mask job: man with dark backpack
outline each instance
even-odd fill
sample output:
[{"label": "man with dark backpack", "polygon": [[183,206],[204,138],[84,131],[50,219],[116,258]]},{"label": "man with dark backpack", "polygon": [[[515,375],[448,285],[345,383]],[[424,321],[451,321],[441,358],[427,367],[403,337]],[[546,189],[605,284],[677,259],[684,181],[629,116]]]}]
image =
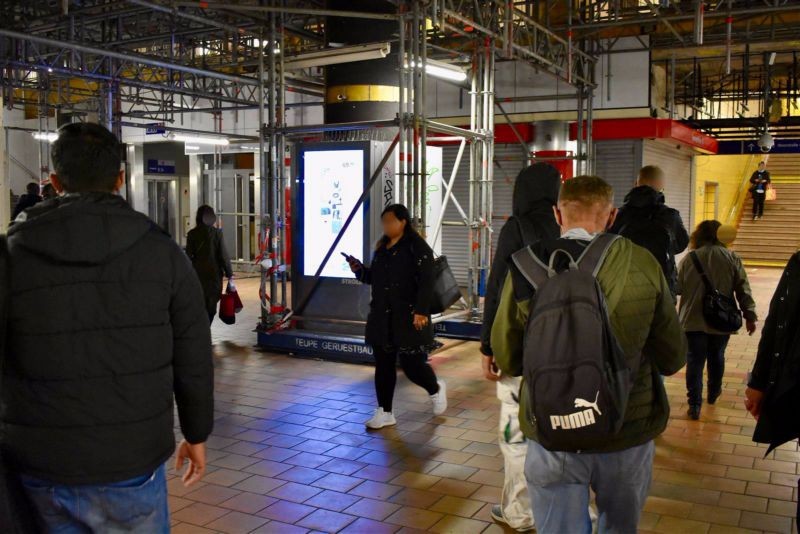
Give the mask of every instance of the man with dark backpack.
[{"label": "man with dark backpack", "polygon": [[667,280],[672,296],[676,295],[677,272],[675,256],[685,251],[689,243],[689,236],[678,211],[666,205],[663,192],[665,183],[664,173],[659,167],[647,165],[640,170],[635,187],[627,195],[614,224],[609,231],[627,238],[652,253],[661,267]]},{"label": "man with dark backpack", "polygon": [[497,382],[497,396],[501,403],[499,431],[499,445],[504,458],[505,476],[500,504],[492,506],[491,514],[494,519],[522,532],[535,529],[523,468],[527,444],[518,424],[519,406],[517,395],[520,385],[521,378],[499,373],[493,359],[491,345],[491,331],[501,292],[508,270],[508,264],[513,253],[540,240],[556,238],[559,234],[559,228],[552,209],[557,203],[561,179],[559,171],[549,164],[541,162],[523,169],[516,178],[512,200],[512,214],[501,230],[486,290],[481,338],[481,348],[484,376],[489,380]]},{"label": "man with dark backpack", "polygon": [[653,440],[666,428],[670,409],[660,375],[672,375],[686,364],[686,345],[667,283],[653,255],[628,240],[602,233],[614,223],[613,190],[598,177],[580,176],[563,184],[556,213],[562,232],[559,239],[545,240],[514,254],[490,337],[496,362],[503,373],[524,378],[520,391],[520,427],[529,440],[525,469],[537,529],[539,533],[592,532],[588,508],[590,487],[594,490],[599,514],[599,532],[635,532],[650,485],[654,450]]}]

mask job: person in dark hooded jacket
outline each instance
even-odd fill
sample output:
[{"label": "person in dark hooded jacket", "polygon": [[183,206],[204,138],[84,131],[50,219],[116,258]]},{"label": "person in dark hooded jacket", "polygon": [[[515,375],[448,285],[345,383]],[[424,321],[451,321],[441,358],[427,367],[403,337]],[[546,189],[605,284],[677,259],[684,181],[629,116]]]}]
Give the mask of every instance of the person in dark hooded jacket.
[{"label": "person in dark hooded jacket", "polygon": [[501,402],[501,414],[499,443],[505,459],[505,480],[500,504],[494,506],[491,513],[494,519],[521,531],[533,530],[534,524],[524,472],[524,464],[527,445],[519,426],[518,417],[519,410],[518,393],[521,381],[521,377],[501,376],[494,364],[490,338],[503,284],[507,275],[510,258],[516,252],[539,241],[559,238],[560,232],[554,212],[561,184],[560,174],[552,165],[540,162],[521,171],[516,179],[512,201],[512,214],[501,230],[486,290],[481,340],[484,374],[487,379],[497,382],[497,395]]},{"label": "person in dark hooded jacket", "polygon": [[198,276],[203,290],[209,322],[213,322],[222,293],[223,287],[222,279],[223,275],[228,278],[229,286],[233,287],[233,274],[230,257],[227,251],[221,229],[214,227],[217,219],[214,209],[207,205],[199,206],[196,216],[196,227],[188,232],[186,251]]},{"label": "person in dark hooded jacket", "polygon": [[176,469],[188,459],[191,465],[182,479],[187,486],[199,481],[205,470],[205,443],[213,427],[213,371],[209,326],[200,285],[189,260],[173,240],[144,215],[133,210],[124,199],[114,194],[123,185],[119,144],[112,133],[99,125],[75,123],[62,127],[51,149],[55,172],[50,179],[61,196],[41,203],[23,212],[7,235],[10,297],[2,378],[3,458],[20,473],[22,483],[37,513],[42,531],[167,533],[170,527],[164,465],[175,449],[173,406],[177,407],[183,439],[178,449]]},{"label": "person in dark hooded jacket", "polygon": [[789,260],[770,304],[769,313],[763,328],[754,365],[749,377],[746,392],[745,406],[757,420],[753,441],[761,443],[770,443],[770,451],[789,441],[800,438],[800,418],[796,415],[800,404],[800,251]]},{"label": "person in dark hooded jacket", "polygon": [[619,210],[617,218],[609,232],[629,238],[636,244],[645,248],[652,253],[661,266],[673,297],[677,295],[677,272],[675,256],[682,253],[688,247],[690,238],[678,211],[666,205],[664,196],[665,178],[663,171],[659,167],[647,165],[640,170],[635,187],[626,195],[624,204]]},{"label": "person in dark hooded jacket", "polygon": [[12,216],[12,222],[17,218],[20,213],[42,201],[42,197],[40,194],[40,188],[38,183],[31,182],[26,187],[27,194],[21,195],[14,209]]}]

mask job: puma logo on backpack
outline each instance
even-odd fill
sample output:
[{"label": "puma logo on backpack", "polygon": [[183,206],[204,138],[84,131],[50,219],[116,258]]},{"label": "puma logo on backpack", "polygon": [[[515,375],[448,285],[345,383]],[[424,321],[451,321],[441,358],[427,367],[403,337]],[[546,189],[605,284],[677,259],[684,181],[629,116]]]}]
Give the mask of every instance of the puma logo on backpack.
[{"label": "puma logo on backpack", "polygon": [[[524,338],[523,372],[530,402],[526,416],[537,430],[537,439],[542,446],[551,451],[586,452],[601,448],[622,426],[633,377],[638,370],[629,368],[622,350],[611,327],[605,297],[596,277],[610,248],[619,237],[611,234],[601,234],[595,238],[577,260],[561,248],[552,253],[547,266],[527,247],[511,256],[515,265],[535,290]],[[560,272],[556,271],[556,262],[561,254],[569,261],[569,268]]]}]

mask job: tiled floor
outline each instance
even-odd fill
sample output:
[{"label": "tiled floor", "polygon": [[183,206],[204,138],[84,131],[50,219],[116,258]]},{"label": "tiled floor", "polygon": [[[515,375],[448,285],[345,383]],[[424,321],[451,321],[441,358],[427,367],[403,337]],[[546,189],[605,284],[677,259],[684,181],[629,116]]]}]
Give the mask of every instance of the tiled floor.
[{"label": "tiled floor", "polygon": [[[298,359],[260,352],[253,348],[257,303],[249,298],[236,326],[214,325],[217,373],[216,401],[217,415],[214,437],[208,442],[210,470],[203,482],[187,490],[175,477],[169,483],[174,533],[317,532],[504,532],[489,516],[490,504],[498,502],[503,463],[496,441],[497,407],[493,385],[481,379],[477,349],[474,343],[452,343],[431,362],[448,384],[451,405],[444,417],[432,417],[425,393],[401,377],[396,397],[397,427],[367,433],[362,425],[374,407],[372,367]],[[673,412],[667,431],[658,439],[654,481],[641,523],[641,531],[676,533],[690,532],[713,533],[759,531],[792,532],[800,458],[796,444],[785,446],[764,459],[765,448],[751,443],[753,424],[741,405],[745,379],[758,341],[758,337],[734,336],[728,352],[724,394],[715,407],[704,407],[701,422],[686,419],[685,391],[682,372],[666,381]],[[750,271],[760,310],[764,313],[779,275],[778,271]],[[238,288],[243,295],[257,293],[256,280],[241,280]]]}]

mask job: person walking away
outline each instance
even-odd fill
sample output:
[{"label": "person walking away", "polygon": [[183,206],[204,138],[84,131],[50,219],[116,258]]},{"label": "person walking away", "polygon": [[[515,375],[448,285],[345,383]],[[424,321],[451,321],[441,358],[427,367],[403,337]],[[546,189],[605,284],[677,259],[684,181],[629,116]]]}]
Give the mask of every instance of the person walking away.
[{"label": "person walking away", "polygon": [[20,196],[12,214],[12,222],[16,220],[19,215],[27,209],[34,206],[43,200],[40,194],[40,189],[39,184],[32,182],[26,186],[27,192]]},{"label": "person walking away", "polygon": [[751,186],[750,191],[752,195],[753,203],[753,221],[762,219],[766,197],[767,188],[771,182],[770,172],[766,170],[766,163],[763,161],[759,163],[758,168],[751,176],[750,180]]},{"label": "person walking away", "polygon": [[[679,289],[680,295],[679,314],[682,326],[687,338],[689,350],[687,360],[686,381],[688,404],[688,417],[698,421],[701,412],[703,388],[703,372],[706,367],[708,372],[707,403],[713,406],[721,394],[725,363],[725,353],[731,334],[715,330],[708,325],[703,315],[703,307],[707,289],[690,253],[683,259],[679,267]],[[691,249],[715,289],[725,296],[735,297],[746,321],[746,330],[751,335],[755,332],[757,320],[756,308],[745,269],[740,258],[717,237],[722,223],[713,220],[700,223],[691,237]]]},{"label": "person walking away", "polygon": [[[754,442],[769,444],[768,454],[781,445],[800,437],[800,420],[797,416],[797,408],[800,404],[800,329],[800,253],[796,253],[788,262],[770,304],[769,313],[764,324],[756,358],[752,371],[749,375],[745,395],[745,407],[757,420],[753,438]],[[795,517],[800,521],[800,505]]]},{"label": "person walking away", "polygon": [[396,365],[398,358],[405,374],[411,381],[426,390],[430,397],[435,415],[442,415],[447,409],[446,383],[438,379],[427,361],[429,352],[434,345],[433,329],[429,313],[433,282],[433,251],[413,227],[408,209],[396,203],[385,208],[381,216],[384,234],[379,241],[370,266],[365,266],[356,258],[348,257],[351,269],[360,282],[371,285],[372,296],[366,328],[366,342],[372,346],[375,359],[375,386],[378,405],[372,418],[365,423],[369,429],[378,429],[396,424],[392,405],[397,376]]},{"label": "person walking away", "polygon": [[686,249],[689,243],[689,234],[685,228],[679,212],[665,204],[665,197],[663,193],[666,181],[663,171],[658,166],[644,166],[639,172],[636,186],[627,194],[613,226],[609,231],[627,238],[651,252],[661,266],[670,288],[671,295],[676,296],[677,269],[675,257]]},{"label": "person walking away", "polygon": [[24,488],[38,512],[41,530],[55,532],[113,532],[168,533],[170,528],[164,465],[175,449],[173,407],[176,402],[183,439],[177,449],[177,470],[190,461],[182,480],[187,487],[201,480],[206,468],[205,442],[213,427],[213,372],[209,327],[205,316],[199,282],[182,250],[147,217],[133,210],[116,192],[125,182],[120,159],[121,147],[112,133],[97,124],[74,123],[63,126],[50,150],[55,172],[50,179],[61,197],[32,207],[9,231],[10,300],[5,361],[2,374],[3,455],[21,472]]},{"label": "person walking away", "polygon": [[217,218],[212,207],[204,205],[198,208],[196,215],[196,226],[188,232],[186,251],[199,278],[203,292],[209,323],[213,322],[223,290],[223,276],[227,277],[230,285],[234,277],[231,265],[231,261],[225,245],[222,230],[215,227]]},{"label": "person walking away", "polygon": [[[598,177],[580,176],[563,183],[555,215],[561,228],[561,238],[541,241],[515,254],[504,285],[490,341],[500,371],[512,376],[524,376],[520,393],[520,427],[529,441],[525,468],[537,531],[543,534],[588,533],[592,530],[588,509],[590,488],[595,492],[599,515],[598,532],[635,532],[652,478],[654,439],[666,428],[670,408],[660,376],[673,374],[685,365],[686,346],[666,279],[652,254],[628,240],[602,233],[614,223],[613,189]],[[616,371],[613,375],[590,371],[599,356]],[[567,294],[597,309],[589,314],[583,304],[575,306]],[[564,327],[576,328],[574,336],[565,336]],[[538,366],[551,361],[542,373]],[[592,367],[581,364],[592,358]],[[553,271],[545,267],[552,261]],[[563,363],[573,362],[567,370]]]},{"label": "person walking away", "polygon": [[500,504],[492,506],[491,514],[494,519],[522,532],[535,529],[524,471],[525,457],[527,446],[526,440],[519,427],[519,410],[518,395],[522,378],[500,373],[495,364],[491,344],[491,331],[501,292],[508,270],[508,263],[513,253],[540,240],[557,238],[560,233],[553,211],[557,202],[561,179],[559,172],[549,164],[541,162],[522,170],[517,177],[512,198],[512,215],[505,223],[500,233],[486,289],[481,337],[482,368],[486,379],[497,382],[497,396],[501,403],[498,442],[504,458],[504,481]]}]

